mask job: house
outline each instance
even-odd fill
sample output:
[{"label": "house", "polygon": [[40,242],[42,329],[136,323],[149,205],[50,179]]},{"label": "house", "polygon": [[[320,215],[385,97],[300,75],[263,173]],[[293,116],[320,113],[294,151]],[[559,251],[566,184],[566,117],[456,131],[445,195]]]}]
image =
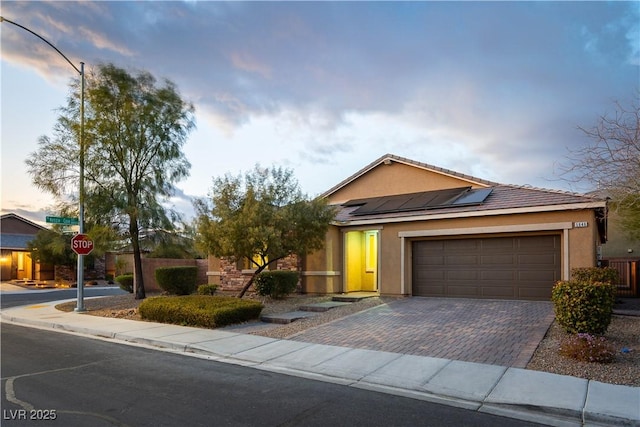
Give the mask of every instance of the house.
[{"label": "house", "polygon": [[[323,194],[339,210],[326,236],[324,249],[306,256],[301,262],[302,292],[309,293],[375,292],[384,295],[549,300],[554,282],[570,277],[571,268],[596,266],[598,247],[606,241],[606,200],[572,193],[496,183],[389,154],[374,161]],[[210,263],[210,276],[224,274],[217,259]]]},{"label": "house", "polygon": [[602,246],[600,256],[602,265],[611,267],[616,269],[619,273],[620,281],[617,285],[617,290],[618,296],[625,297],[635,297],[640,296],[640,241],[632,237],[622,227],[619,215],[614,209],[608,212],[608,240],[607,244]]},{"label": "house", "polygon": [[52,280],[54,277],[54,270],[53,266],[42,264],[33,260],[27,246],[28,242],[35,238],[36,234],[46,228],[39,225],[13,213],[5,214],[0,217],[0,278],[4,281],[14,280],[37,281]]}]

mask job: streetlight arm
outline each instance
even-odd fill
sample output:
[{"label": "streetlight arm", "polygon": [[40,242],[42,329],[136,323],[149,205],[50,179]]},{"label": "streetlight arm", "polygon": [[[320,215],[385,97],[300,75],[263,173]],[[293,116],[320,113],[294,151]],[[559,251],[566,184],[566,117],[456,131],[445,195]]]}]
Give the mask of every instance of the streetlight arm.
[{"label": "streetlight arm", "polygon": [[[85,87],[84,62],[80,62],[80,70],[57,48],[51,43],[41,36],[33,31],[17,23],[0,16],[0,23],[5,21],[18,27],[34,35],[51,47],[67,61],[80,76],[81,82],[80,125],[80,138],[79,145],[80,145],[79,172],[79,233],[84,234],[84,169],[85,155],[84,132],[84,119]],[[84,255],[78,253],[77,284],[77,312],[85,311],[84,304]]]},{"label": "streetlight arm", "polygon": [[51,43],[47,40],[38,34],[31,30],[17,23],[5,18],[0,15],[0,22],[7,22],[25,30],[37,37],[46,43],[62,56],[75,70],[78,74],[82,75],[82,72],[56,47]]}]

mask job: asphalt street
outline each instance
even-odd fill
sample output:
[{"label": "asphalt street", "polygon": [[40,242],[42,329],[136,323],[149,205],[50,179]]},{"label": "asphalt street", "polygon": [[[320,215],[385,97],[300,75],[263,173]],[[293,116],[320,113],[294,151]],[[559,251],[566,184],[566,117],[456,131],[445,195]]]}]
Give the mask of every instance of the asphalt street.
[{"label": "asphalt street", "polygon": [[[4,292],[0,294],[0,305],[2,309],[6,308],[52,301],[77,298],[77,288],[71,288],[69,289],[35,290],[25,290],[25,292]],[[117,295],[127,293],[116,286],[111,287],[95,287],[97,288],[87,287],[84,288],[84,297],[89,297],[113,295]]]},{"label": "asphalt street", "polygon": [[537,424],[427,402],[228,364],[137,347],[126,346],[74,335],[12,325],[3,323],[1,331],[2,381],[2,426],[9,426],[205,426],[433,426],[531,426]]}]

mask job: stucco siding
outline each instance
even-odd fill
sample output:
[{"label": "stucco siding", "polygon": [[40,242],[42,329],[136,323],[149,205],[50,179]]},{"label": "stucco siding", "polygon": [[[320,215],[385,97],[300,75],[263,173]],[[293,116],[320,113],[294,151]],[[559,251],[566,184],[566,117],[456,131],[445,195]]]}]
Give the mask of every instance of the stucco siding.
[{"label": "stucco siding", "polygon": [[329,203],[343,203],[349,200],[398,194],[405,194],[415,192],[437,190],[445,188],[452,188],[470,186],[475,188],[480,186],[459,178],[442,174],[396,162],[392,162],[388,164],[381,164],[335,192],[329,196]]},{"label": "stucco siding", "polygon": [[[417,240],[443,238],[453,235],[457,238],[526,235],[545,235],[552,234],[560,236],[562,248],[562,271],[564,276],[571,268],[594,266],[596,261],[595,242],[598,237],[595,216],[592,210],[576,210],[555,212],[468,218],[384,224],[379,230],[380,236],[379,292],[384,295],[409,295],[411,291],[411,242]],[[316,279],[307,281],[309,291],[322,292],[322,280]],[[317,257],[307,264],[317,271],[330,270],[323,267],[321,257]],[[339,276],[332,276],[330,280],[324,282],[335,291]],[[575,227],[575,223],[586,223],[587,227]],[[340,266],[341,261],[333,258],[334,266]],[[335,245],[335,234],[332,251],[339,249],[340,245]],[[402,234],[412,234],[411,236],[402,238]],[[355,228],[344,227],[345,232]],[[343,272],[342,268],[332,270]],[[423,231],[426,236],[420,236]]]}]

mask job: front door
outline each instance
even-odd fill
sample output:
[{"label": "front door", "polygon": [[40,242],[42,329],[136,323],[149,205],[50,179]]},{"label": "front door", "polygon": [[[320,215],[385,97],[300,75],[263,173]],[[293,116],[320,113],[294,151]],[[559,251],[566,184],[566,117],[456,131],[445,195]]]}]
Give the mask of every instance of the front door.
[{"label": "front door", "polygon": [[344,236],[345,250],[345,282],[344,286],[345,292],[352,292],[365,291],[374,292],[378,290],[378,230],[369,230],[367,231],[352,231],[346,232]]}]

